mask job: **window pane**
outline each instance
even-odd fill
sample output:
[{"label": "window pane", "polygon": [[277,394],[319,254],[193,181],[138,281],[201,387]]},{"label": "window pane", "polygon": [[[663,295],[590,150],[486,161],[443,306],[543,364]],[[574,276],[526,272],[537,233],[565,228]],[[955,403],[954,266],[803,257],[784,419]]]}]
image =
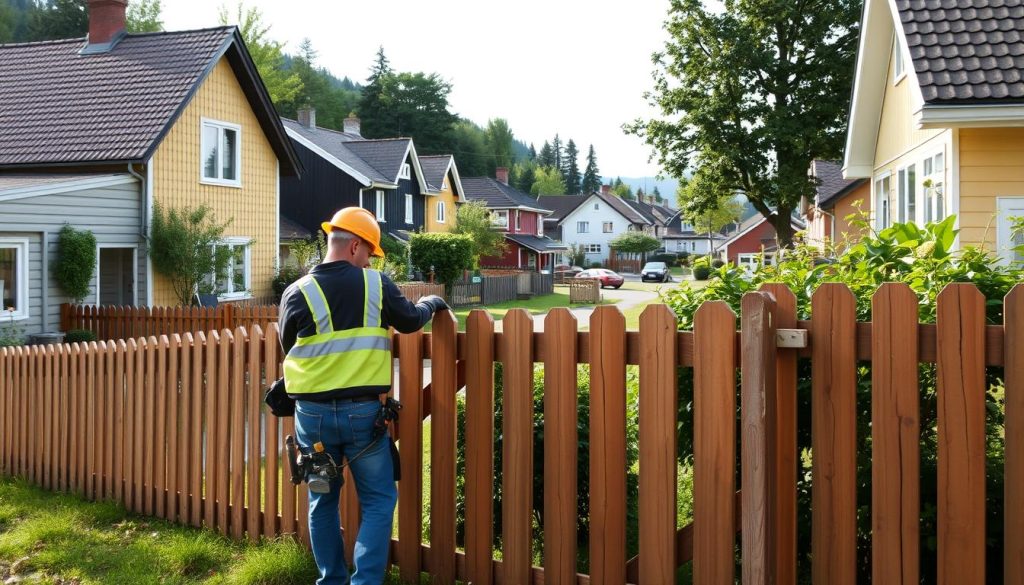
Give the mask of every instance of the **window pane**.
[{"label": "window pane", "polygon": [[905,208],[907,196],[906,189],[906,169],[901,169],[898,173],[898,205],[897,207],[898,211],[897,215],[900,222],[906,222],[905,213]]},{"label": "window pane", "polygon": [[222,179],[232,181],[237,180],[236,155],[237,155],[237,131],[229,129],[222,129],[223,143],[223,150],[221,158],[223,167],[222,171]]},{"label": "window pane", "polygon": [[232,260],[233,272],[232,292],[242,292],[246,290],[245,273],[245,246],[239,245],[233,247],[233,256]]},{"label": "window pane", "polygon": [[940,153],[935,156],[934,168],[934,172],[942,172],[944,169],[944,153]]},{"label": "window pane", "polygon": [[5,310],[11,307],[20,308],[18,293],[19,284],[17,280],[18,275],[17,256],[17,248],[10,247],[0,248],[0,297],[2,297],[2,306],[0,306],[0,310]]},{"label": "window pane", "polygon": [[935,194],[936,200],[936,212],[935,221],[940,221],[945,218],[944,197],[941,181],[936,184]]},{"label": "window pane", "polygon": [[916,221],[916,170],[915,165],[910,165],[907,170],[907,217],[906,221]]},{"label": "window pane", "polygon": [[202,131],[201,148],[203,159],[203,174],[204,178],[217,178],[217,170],[218,162],[217,158],[218,132],[217,128],[212,126],[203,126]]}]

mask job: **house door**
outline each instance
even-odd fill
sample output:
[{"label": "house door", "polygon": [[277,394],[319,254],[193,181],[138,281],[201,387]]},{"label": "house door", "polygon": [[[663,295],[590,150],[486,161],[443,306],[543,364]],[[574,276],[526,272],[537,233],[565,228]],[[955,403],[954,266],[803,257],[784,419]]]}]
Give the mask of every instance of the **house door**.
[{"label": "house door", "polygon": [[1024,253],[1014,249],[1024,245],[1024,234],[1019,233],[1013,234],[1012,218],[1024,218],[1024,197],[999,197],[997,201],[998,212],[997,235],[997,252],[1003,262],[1024,261]]},{"label": "house door", "polygon": [[114,247],[99,249],[99,266],[97,272],[99,276],[98,297],[98,305],[136,305],[135,287],[136,271],[136,249],[131,247],[118,248]]}]

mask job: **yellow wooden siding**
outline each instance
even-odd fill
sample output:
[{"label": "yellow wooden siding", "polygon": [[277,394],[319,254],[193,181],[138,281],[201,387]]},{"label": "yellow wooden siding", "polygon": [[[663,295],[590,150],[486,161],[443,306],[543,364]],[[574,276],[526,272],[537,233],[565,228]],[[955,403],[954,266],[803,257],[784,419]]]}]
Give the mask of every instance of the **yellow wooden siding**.
[{"label": "yellow wooden siding", "polygon": [[924,130],[918,129],[914,116],[915,105],[913,103],[912,86],[915,82],[912,69],[894,86],[894,69],[893,56],[891,52],[889,62],[874,158],[876,168],[900,156],[910,150],[941,134],[945,130],[937,129]]},{"label": "yellow wooden siding", "polygon": [[960,170],[960,239],[962,245],[984,245],[990,250],[994,249],[996,234],[996,198],[1004,196],[1024,196],[1024,128],[967,128],[959,130]]},{"label": "yellow wooden siding", "polygon": [[[426,232],[447,232],[452,230],[454,226],[457,209],[456,204],[457,196],[452,188],[451,175],[450,172],[444,182],[444,186],[438,195],[427,197],[425,213],[426,221]],[[441,223],[437,221],[437,201],[443,201],[445,206],[445,223]]]},{"label": "yellow wooden siding", "polygon": [[[211,207],[218,221],[232,220],[224,236],[251,238],[251,293],[258,298],[271,295],[270,283],[274,273],[277,248],[277,158],[229,64],[222,58],[199,89],[158,148],[153,158],[153,199],[165,207],[195,207],[203,203]],[[236,124],[241,127],[241,187],[221,186],[201,183],[201,118]],[[176,304],[176,299],[167,280],[154,273],[153,305]]]}]

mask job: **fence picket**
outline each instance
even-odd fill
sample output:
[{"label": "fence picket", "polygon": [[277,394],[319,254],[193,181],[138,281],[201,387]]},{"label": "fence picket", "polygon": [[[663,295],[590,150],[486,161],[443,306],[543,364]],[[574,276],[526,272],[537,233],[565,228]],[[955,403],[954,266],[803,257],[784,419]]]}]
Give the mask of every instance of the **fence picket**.
[{"label": "fence picket", "polygon": [[812,450],[813,456],[812,477],[812,581],[840,585],[853,585],[856,577],[856,400],[857,374],[856,351],[856,300],[848,288],[841,284],[823,284],[812,296],[812,312],[814,318],[810,334],[815,341],[812,348]]},{"label": "fence picket", "polygon": [[86,406],[86,429],[87,435],[85,443],[86,453],[85,496],[89,499],[95,499],[97,491],[98,475],[98,448],[101,444],[102,439],[98,423],[101,406],[97,398],[99,386],[99,376],[102,372],[98,368],[98,364],[102,364],[101,353],[105,346],[90,341],[86,358],[86,373],[85,394],[84,398]]},{"label": "fence picket", "polygon": [[191,390],[193,371],[192,361],[193,351],[193,337],[189,332],[180,336],[181,341],[180,358],[180,369],[178,401],[177,483],[176,489],[178,496],[178,521],[183,524],[188,524],[190,520],[190,475],[195,472],[197,468],[190,467],[190,458]]},{"label": "fence picket", "polygon": [[207,338],[203,331],[198,331],[192,339],[192,362],[193,368],[190,386],[190,399],[191,415],[189,433],[189,465],[190,469],[189,480],[190,501],[189,506],[189,520],[192,526],[197,527],[202,525],[204,505],[203,500],[205,469],[203,456],[204,426],[204,412],[208,393],[205,382],[211,365],[208,360]]},{"label": "fence picket", "polygon": [[220,476],[217,460],[219,456],[215,447],[218,435],[218,411],[217,406],[218,390],[218,373],[221,369],[219,357],[220,353],[221,339],[219,333],[215,330],[210,330],[206,340],[204,405],[205,426],[203,459],[204,463],[203,510],[203,521],[207,529],[216,530],[218,526],[216,521],[215,508],[217,497],[217,486]]},{"label": "fence picket", "polygon": [[1004,582],[1008,584],[1024,584],[1024,491],[1020,490],[1024,482],[1024,284],[1018,284],[1006,295],[1004,303],[1004,328],[1005,438],[1004,546]]},{"label": "fence picket", "polygon": [[[233,333],[230,393],[230,399],[227,405],[230,413],[231,436],[230,451],[230,473],[231,477],[230,490],[230,525],[232,538],[241,539],[245,533],[245,464],[245,444],[246,422],[245,395],[246,347],[249,343],[249,338],[245,328],[238,328]],[[227,450],[227,443],[220,447]]]},{"label": "fence picket", "polygon": [[938,399],[938,537],[939,563],[938,576],[940,585],[985,581],[985,367],[984,356],[985,299],[973,284],[949,284],[937,297]]},{"label": "fence picket", "polygon": [[136,405],[137,395],[141,390],[136,383],[136,364],[138,357],[138,345],[135,339],[126,340],[125,363],[124,425],[118,438],[123,444],[124,474],[123,478],[124,484],[123,490],[124,498],[123,502],[127,510],[133,511],[135,507],[136,482],[135,459],[138,446],[135,441],[135,426],[140,422],[136,415]]},{"label": "fence picket", "polygon": [[746,293],[741,300],[741,367],[742,371],[741,392],[741,472],[743,521],[742,556],[742,576],[744,585],[766,585],[771,582],[773,552],[769,521],[773,504],[768,469],[771,451],[768,444],[771,440],[766,413],[770,409],[767,403],[775,397],[775,329],[770,319],[774,302],[764,293]]},{"label": "fence picket", "polygon": [[113,465],[112,473],[114,488],[112,496],[115,501],[123,503],[124,479],[124,446],[121,433],[125,427],[124,401],[125,395],[125,359],[127,347],[124,339],[119,339],[114,344],[113,397],[114,406],[113,427],[108,432],[112,439],[113,447],[112,451]]},{"label": "fence picket", "polygon": [[10,431],[9,407],[11,402],[9,395],[11,384],[10,378],[12,361],[11,356],[11,350],[7,347],[0,347],[0,439],[2,443],[0,447],[0,471],[6,474],[11,474],[10,461],[8,451],[10,443],[9,435]]},{"label": "fence picket", "polygon": [[676,567],[674,539],[676,528],[676,424],[678,385],[676,371],[676,315],[665,305],[649,305],[640,316],[639,413],[640,420],[639,437],[640,460],[639,495],[639,583],[671,583],[675,578]]},{"label": "fence picket", "polygon": [[432,571],[435,583],[452,585],[455,580],[455,496],[456,402],[455,395],[457,390],[456,349],[457,322],[453,313],[447,310],[437,312],[433,317],[431,354],[432,366],[431,419],[431,487],[430,549],[432,556]]},{"label": "fence picket", "polygon": [[466,411],[466,480],[465,485],[466,529],[466,564],[467,580],[482,585],[490,585],[493,581],[492,562],[493,548],[494,408],[494,321],[489,312],[477,309],[471,312],[467,320]]},{"label": "fence picket", "polygon": [[43,364],[42,387],[43,392],[42,398],[43,446],[42,460],[43,470],[42,485],[47,489],[52,489],[52,458],[51,458],[53,443],[52,443],[54,400],[52,382],[52,346],[44,346],[40,351],[40,358]]},{"label": "fence picket", "polygon": [[[278,418],[272,415],[269,410],[265,410],[264,421],[265,421],[264,446],[265,456],[264,477],[265,494],[263,519],[264,523],[263,532],[267,537],[279,534],[278,514],[279,506],[279,486],[282,476],[280,471],[278,455],[280,447],[279,423]],[[264,366],[265,384],[268,385],[278,378],[278,355],[279,343],[276,324],[270,324],[267,329],[264,342]]]},{"label": "fence picket", "polygon": [[[282,477],[286,479],[281,484],[281,533],[295,535],[297,530],[296,515],[296,487],[288,479],[290,474],[286,457],[281,456],[282,468]],[[282,433],[286,436],[290,435],[295,437],[294,417],[286,417],[282,419]]]},{"label": "fence picket", "polygon": [[695,583],[717,585],[731,585],[734,581],[735,527],[736,441],[735,419],[736,407],[736,347],[735,342],[736,316],[725,302],[705,303],[694,315],[694,544],[693,566]]},{"label": "fence picket", "polygon": [[216,433],[211,436],[215,449],[215,461],[217,481],[215,487],[216,528],[223,536],[229,533],[229,513],[231,476],[230,459],[231,413],[230,409],[232,349],[237,341],[229,329],[223,329],[220,333],[217,378],[215,391],[217,426]]},{"label": "fence picket", "polygon": [[[545,336],[550,343],[544,357],[544,429],[545,437],[544,460],[544,566],[545,582],[557,585],[574,585],[576,581],[578,497],[577,456],[578,435],[577,430],[578,413],[577,392],[578,359],[576,339],[578,328],[576,318],[566,308],[557,308],[548,313],[544,323]],[[494,360],[481,355],[485,364]],[[486,343],[482,340],[469,346]],[[490,483],[485,481],[489,495]]]},{"label": "fence picket", "polygon": [[625,320],[618,308],[613,306],[601,306],[596,309],[590,319],[589,349],[591,384],[590,425],[590,576],[594,585],[620,585],[626,582],[626,416],[626,372],[624,356],[626,352]]},{"label": "fence picket", "polygon": [[260,448],[262,444],[260,408],[262,395],[261,391],[261,351],[263,340],[263,331],[259,325],[254,325],[246,347],[248,364],[247,385],[244,394],[246,413],[246,445],[247,449],[246,456],[246,532],[251,541],[257,541],[261,533],[260,513],[261,509],[261,455]]},{"label": "fence picket", "polygon": [[[423,465],[423,408],[421,390],[423,385],[422,332],[398,335],[399,370],[399,399],[403,405],[402,414],[398,419],[401,474],[403,480],[399,483],[398,520],[398,530],[399,542],[396,555],[399,567],[399,578],[404,583],[419,583],[421,568],[420,545],[422,537]],[[467,470],[470,455],[467,451]],[[467,519],[469,504],[467,500]]]},{"label": "fence picket", "polygon": [[179,456],[178,439],[180,415],[179,411],[180,367],[182,348],[181,336],[176,333],[168,335],[168,362],[166,388],[166,448],[165,481],[166,499],[165,518],[172,521],[177,521],[179,488],[178,483]]},{"label": "fence picket", "polygon": [[532,347],[533,319],[524,309],[510,309],[503,319],[502,353],[503,357],[503,468],[502,483],[503,569],[504,581],[508,583],[529,583],[532,552],[532,482],[523,482],[518,475],[533,468],[533,356]]},{"label": "fence picket", "polygon": [[154,396],[155,428],[154,436],[150,438],[153,444],[152,452],[154,456],[151,465],[155,467],[153,477],[154,513],[157,517],[166,518],[166,476],[167,454],[166,436],[167,422],[167,397],[168,393],[167,380],[169,367],[170,341],[166,334],[161,333],[157,343],[157,360],[156,383]]},{"label": "fence picket", "polygon": [[146,397],[151,387],[146,385],[146,368],[149,345],[146,339],[139,338],[135,354],[134,401],[134,431],[132,436],[134,455],[133,470],[134,512],[143,512],[145,505],[144,495],[145,491],[143,461],[152,461],[146,457],[148,452],[147,444],[144,440],[145,427]]}]

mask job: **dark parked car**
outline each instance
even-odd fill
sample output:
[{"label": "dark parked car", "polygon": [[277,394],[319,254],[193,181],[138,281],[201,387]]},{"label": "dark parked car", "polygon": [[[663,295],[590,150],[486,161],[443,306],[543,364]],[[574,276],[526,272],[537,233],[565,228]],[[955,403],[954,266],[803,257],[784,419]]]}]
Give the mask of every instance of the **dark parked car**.
[{"label": "dark parked car", "polygon": [[663,262],[648,262],[643,267],[641,271],[641,280],[646,282],[646,281],[650,280],[658,282],[669,282],[671,278],[668,266]]},{"label": "dark parked car", "polygon": [[607,286],[612,287],[616,289],[620,288],[624,282],[624,278],[618,274],[610,270],[598,268],[594,269],[585,270],[579,273],[575,278],[595,278],[599,280],[601,289]]}]

